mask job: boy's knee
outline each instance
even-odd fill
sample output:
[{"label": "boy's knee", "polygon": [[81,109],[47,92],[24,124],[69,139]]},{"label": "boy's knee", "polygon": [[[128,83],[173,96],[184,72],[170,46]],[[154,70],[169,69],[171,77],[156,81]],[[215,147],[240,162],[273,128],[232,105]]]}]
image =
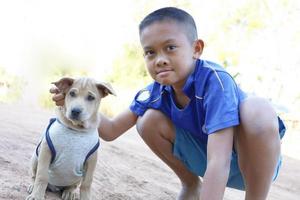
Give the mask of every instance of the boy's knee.
[{"label": "boy's knee", "polygon": [[266,134],[278,134],[278,123],[277,116],[275,112],[275,111],[271,105],[267,100],[260,98],[252,98],[247,100],[241,105],[240,114],[242,125],[247,133],[252,134],[259,136],[263,136]]},{"label": "boy's knee", "polygon": [[157,110],[152,109],[148,109],[144,114],[143,116],[139,117],[136,124],[136,128],[138,132],[142,138],[146,137],[151,134],[152,135],[158,133],[162,133],[162,132],[166,133],[171,129],[172,125],[171,121],[161,112]]},{"label": "boy's knee", "polygon": [[143,116],[139,117],[136,124],[137,131],[141,134],[152,128],[155,123],[157,116],[158,118],[158,113],[156,112],[160,112],[155,110],[154,110],[150,109],[146,111]]}]

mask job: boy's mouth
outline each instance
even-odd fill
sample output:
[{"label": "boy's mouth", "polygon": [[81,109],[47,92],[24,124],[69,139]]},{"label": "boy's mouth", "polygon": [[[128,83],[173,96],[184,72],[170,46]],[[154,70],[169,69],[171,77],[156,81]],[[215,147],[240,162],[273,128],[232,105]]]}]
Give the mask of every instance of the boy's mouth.
[{"label": "boy's mouth", "polygon": [[173,71],[174,70],[168,69],[163,69],[165,70],[160,70],[155,73],[158,75],[159,75]]},{"label": "boy's mouth", "polygon": [[159,78],[164,78],[168,76],[169,76],[170,72],[174,71],[172,70],[162,70],[158,72],[157,72],[156,76]]}]

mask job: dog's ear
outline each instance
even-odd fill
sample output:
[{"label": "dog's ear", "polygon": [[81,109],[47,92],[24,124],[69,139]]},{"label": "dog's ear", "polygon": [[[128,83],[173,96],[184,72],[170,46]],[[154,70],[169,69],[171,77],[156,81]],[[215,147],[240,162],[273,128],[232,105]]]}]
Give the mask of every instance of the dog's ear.
[{"label": "dog's ear", "polygon": [[51,83],[53,84],[61,91],[65,93],[69,89],[72,84],[73,84],[74,80],[73,78],[63,77],[65,78],[61,78],[59,81],[53,82]]},{"label": "dog's ear", "polygon": [[108,95],[109,94],[115,95],[116,97],[116,94],[114,90],[110,84],[108,83],[102,82],[98,82],[96,85],[98,90],[102,95],[102,97],[104,97]]}]

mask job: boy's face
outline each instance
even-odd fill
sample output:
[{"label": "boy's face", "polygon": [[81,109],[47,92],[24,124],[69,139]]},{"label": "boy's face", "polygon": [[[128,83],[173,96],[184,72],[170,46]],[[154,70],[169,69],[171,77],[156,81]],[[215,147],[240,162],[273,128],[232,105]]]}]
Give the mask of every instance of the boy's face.
[{"label": "boy's face", "polygon": [[140,39],[142,47],[144,51],[144,55],[147,68],[149,72],[153,79],[160,83],[164,85],[171,85],[175,88],[182,88],[189,74],[193,72],[196,60],[201,54],[203,46],[203,42],[200,40],[198,40],[193,43],[189,41],[184,29],[184,26],[171,20],[166,20],[159,22],[155,22],[146,27],[141,31],[140,35]]}]

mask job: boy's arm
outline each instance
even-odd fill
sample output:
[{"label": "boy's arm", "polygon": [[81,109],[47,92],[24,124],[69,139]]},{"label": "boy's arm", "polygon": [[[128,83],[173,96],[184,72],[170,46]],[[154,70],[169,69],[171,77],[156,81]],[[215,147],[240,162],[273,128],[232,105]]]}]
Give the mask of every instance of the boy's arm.
[{"label": "boy's arm", "polygon": [[230,128],[226,128],[209,135],[208,139],[207,150],[207,168],[203,178],[203,182],[201,190],[201,194],[200,199],[203,200],[222,200],[224,195],[225,188],[227,183],[230,169],[231,158],[233,143],[233,138],[234,128],[232,127]]},{"label": "boy's arm", "polygon": [[99,135],[102,139],[107,141],[111,141],[115,139],[121,135],[134,125],[135,125],[138,117],[136,114],[134,114],[129,108],[124,111],[116,116],[117,117],[111,118],[111,119],[101,114],[101,119],[100,124],[98,128]]}]

